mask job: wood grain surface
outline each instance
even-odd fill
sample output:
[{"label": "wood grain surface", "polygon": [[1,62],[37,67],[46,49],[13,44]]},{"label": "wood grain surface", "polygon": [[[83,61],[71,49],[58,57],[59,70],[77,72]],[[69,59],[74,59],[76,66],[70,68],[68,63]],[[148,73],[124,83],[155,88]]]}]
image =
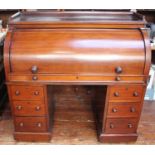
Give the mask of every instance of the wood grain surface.
[{"label": "wood grain surface", "polygon": [[[49,141],[51,137],[54,133],[53,128],[55,124],[55,117],[62,120],[67,124],[66,120],[71,119],[74,123],[79,121],[90,113],[85,112],[85,108],[91,109],[89,104],[91,104],[92,115],[94,115],[96,126],[96,133],[100,142],[126,142],[135,141],[138,136],[137,131],[138,123],[140,118],[146,86],[149,75],[148,75],[151,62],[150,46],[148,34],[148,29],[145,28],[145,20],[140,15],[130,12],[73,12],[57,12],[28,12],[18,13],[10,18],[9,23],[9,31],[5,41],[4,62],[10,102],[15,126],[14,137],[17,141]],[[66,113],[69,109],[75,114],[70,116]],[[78,123],[82,130],[85,121]],[[76,124],[68,124],[72,128],[76,128]],[[69,134],[70,130],[66,130],[64,134]],[[118,106],[113,107],[116,102]],[[76,134],[72,134],[73,138]],[[88,103],[88,105],[83,103],[84,102]],[[38,115],[37,111],[41,112]]]}]

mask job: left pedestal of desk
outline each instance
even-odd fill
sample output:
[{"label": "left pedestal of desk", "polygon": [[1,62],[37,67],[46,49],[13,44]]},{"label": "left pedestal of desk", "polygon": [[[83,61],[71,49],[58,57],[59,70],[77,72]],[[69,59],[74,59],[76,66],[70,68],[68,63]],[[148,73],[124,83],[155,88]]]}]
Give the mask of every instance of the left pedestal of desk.
[{"label": "left pedestal of desk", "polygon": [[[14,136],[15,140],[20,141],[50,141],[51,137],[52,122],[53,118],[54,106],[52,100],[52,95],[47,95],[49,87],[48,86],[42,85],[20,84],[22,85],[12,84],[8,84],[8,88],[11,106],[13,114],[15,131]],[[52,94],[52,92],[50,89],[50,93]]]}]

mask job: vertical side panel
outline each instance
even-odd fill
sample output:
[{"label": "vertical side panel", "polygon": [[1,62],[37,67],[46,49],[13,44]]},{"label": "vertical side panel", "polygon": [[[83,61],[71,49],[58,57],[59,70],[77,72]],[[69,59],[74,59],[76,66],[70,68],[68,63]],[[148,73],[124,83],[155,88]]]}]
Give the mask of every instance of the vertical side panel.
[{"label": "vertical side panel", "polygon": [[14,32],[9,31],[6,36],[4,44],[4,64],[6,81],[8,81],[8,74],[10,71],[9,57],[10,53],[11,43],[12,42],[11,39],[13,34],[12,33]]},{"label": "vertical side panel", "polygon": [[151,47],[148,33],[148,29],[140,29],[140,31],[141,31],[144,42],[145,54],[145,62],[144,71],[144,75],[148,76],[151,64]]}]

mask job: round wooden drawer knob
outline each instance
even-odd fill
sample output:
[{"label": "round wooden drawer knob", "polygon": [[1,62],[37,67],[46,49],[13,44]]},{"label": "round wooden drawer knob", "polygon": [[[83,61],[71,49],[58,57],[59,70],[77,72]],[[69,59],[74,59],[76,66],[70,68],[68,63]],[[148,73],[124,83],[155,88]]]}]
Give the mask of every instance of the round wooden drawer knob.
[{"label": "round wooden drawer knob", "polygon": [[39,94],[39,91],[35,91],[34,94],[36,96],[40,95]]},{"label": "round wooden drawer knob", "polygon": [[37,76],[33,76],[32,79],[33,80],[35,81],[39,79],[38,78]]},{"label": "round wooden drawer knob", "polygon": [[36,108],[36,111],[39,111],[41,109],[40,106],[36,106],[35,110]]},{"label": "round wooden drawer knob", "polygon": [[134,92],[133,95],[135,97],[139,96],[138,95],[138,92]]},{"label": "round wooden drawer knob", "polygon": [[112,111],[114,113],[118,112],[117,111],[117,109],[113,108]]},{"label": "round wooden drawer knob", "polygon": [[22,109],[22,105],[21,107],[20,105],[16,107],[17,110],[21,110]]},{"label": "round wooden drawer knob", "polygon": [[111,130],[112,129],[114,128],[114,124],[111,123],[110,126]]},{"label": "round wooden drawer knob", "polygon": [[117,97],[119,96],[119,93],[118,92],[114,92],[114,96]]},{"label": "round wooden drawer knob", "polygon": [[118,75],[115,79],[116,81],[120,81],[121,79]]},{"label": "round wooden drawer knob", "polygon": [[132,124],[129,123],[128,126],[128,128],[132,128],[133,127]]},{"label": "round wooden drawer knob", "polygon": [[41,127],[43,125],[41,123],[37,123],[37,127]]},{"label": "round wooden drawer knob", "polygon": [[115,72],[118,74],[122,73],[122,68],[119,66],[115,68]]},{"label": "round wooden drawer knob", "polygon": [[24,123],[22,122],[18,124],[20,125],[18,126],[23,127],[24,125]]},{"label": "round wooden drawer knob", "polygon": [[19,90],[16,90],[15,93],[16,96],[19,96],[20,94]]},{"label": "round wooden drawer knob", "polygon": [[130,110],[130,112],[135,112],[136,111],[134,107],[131,107]]},{"label": "round wooden drawer knob", "polygon": [[38,72],[38,68],[35,64],[33,67],[32,65],[31,72],[34,74]]}]

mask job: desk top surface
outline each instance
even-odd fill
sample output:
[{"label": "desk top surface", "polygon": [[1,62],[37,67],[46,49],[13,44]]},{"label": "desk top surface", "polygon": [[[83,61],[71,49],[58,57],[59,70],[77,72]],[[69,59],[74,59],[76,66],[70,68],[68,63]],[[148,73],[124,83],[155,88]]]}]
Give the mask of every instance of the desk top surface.
[{"label": "desk top surface", "polygon": [[123,25],[128,24],[132,25],[141,24],[145,25],[145,20],[141,15],[131,12],[121,12],[95,11],[66,11],[62,12],[56,11],[47,12],[39,11],[28,11],[26,12],[20,12],[14,15],[10,18],[9,24],[18,25],[39,24],[74,24],[99,24],[103,25],[108,24],[118,24]]}]

